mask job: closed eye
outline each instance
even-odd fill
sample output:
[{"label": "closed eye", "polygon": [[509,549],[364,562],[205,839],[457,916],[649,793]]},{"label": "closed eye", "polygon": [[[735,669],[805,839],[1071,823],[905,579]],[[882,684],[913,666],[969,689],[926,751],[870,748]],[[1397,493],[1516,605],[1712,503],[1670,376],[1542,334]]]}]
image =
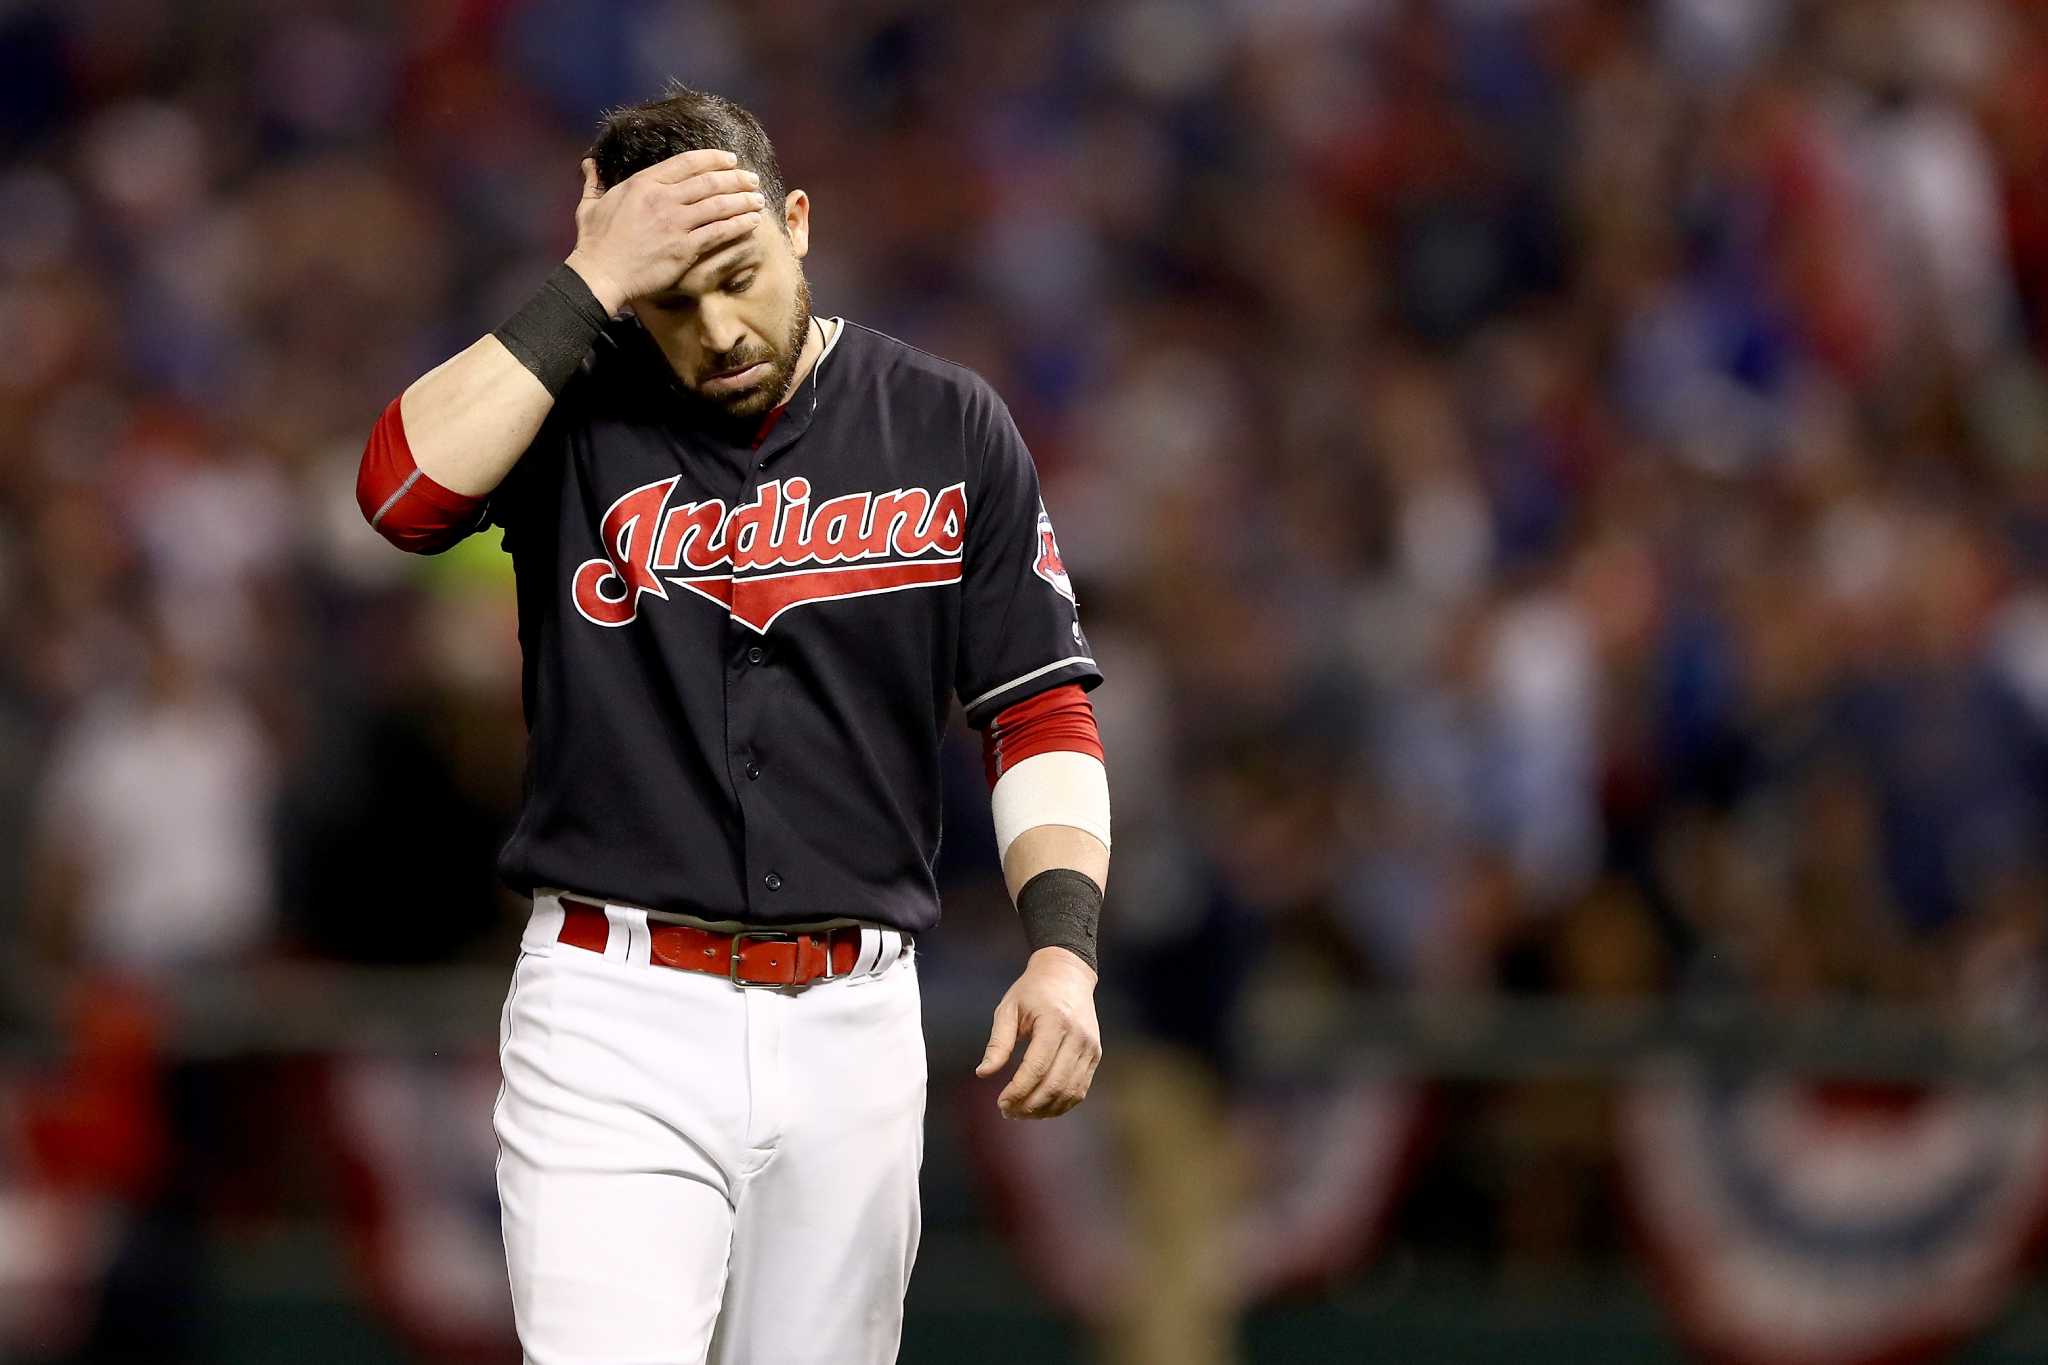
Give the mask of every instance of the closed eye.
[{"label": "closed eye", "polygon": [[731,294],[737,294],[746,292],[757,277],[753,272],[729,282],[724,287],[724,292]]}]

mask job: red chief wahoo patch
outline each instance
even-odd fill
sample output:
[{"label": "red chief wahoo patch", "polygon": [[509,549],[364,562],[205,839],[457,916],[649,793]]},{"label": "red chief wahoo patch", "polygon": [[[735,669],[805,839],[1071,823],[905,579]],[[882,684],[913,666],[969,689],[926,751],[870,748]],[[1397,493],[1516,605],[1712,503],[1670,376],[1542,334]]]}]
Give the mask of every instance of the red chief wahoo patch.
[{"label": "red chief wahoo patch", "polygon": [[1036,553],[1033,569],[1035,574],[1048,583],[1071,603],[1076,603],[1076,596],[1059,551],[1049,515],[1041,499],[1038,513],[1036,533]]}]

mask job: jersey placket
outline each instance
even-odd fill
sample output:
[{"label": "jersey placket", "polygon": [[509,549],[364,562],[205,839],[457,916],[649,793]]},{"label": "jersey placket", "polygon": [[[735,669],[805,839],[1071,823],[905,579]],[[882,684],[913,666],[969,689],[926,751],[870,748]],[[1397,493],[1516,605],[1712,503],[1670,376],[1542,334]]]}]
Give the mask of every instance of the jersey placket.
[{"label": "jersey placket", "polygon": [[[792,888],[784,861],[763,832],[776,827],[775,822],[754,816],[770,798],[774,755],[766,721],[774,712],[784,669],[772,637],[729,615],[726,625],[727,662],[725,696],[728,779],[741,822],[742,850],[748,905],[764,912],[776,910]],[[808,426],[814,411],[812,396],[813,375],[808,377],[760,448],[749,452],[732,507],[751,500],[766,478],[770,463],[789,449]],[[734,565],[735,594],[739,575]]]},{"label": "jersey placket", "polygon": [[772,823],[754,816],[767,796],[769,754],[763,751],[762,720],[769,711],[778,665],[769,639],[734,619],[727,626],[729,657],[726,692],[728,773],[741,821],[748,904],[756,906],[772,905],[786,884],[763,833]]}]

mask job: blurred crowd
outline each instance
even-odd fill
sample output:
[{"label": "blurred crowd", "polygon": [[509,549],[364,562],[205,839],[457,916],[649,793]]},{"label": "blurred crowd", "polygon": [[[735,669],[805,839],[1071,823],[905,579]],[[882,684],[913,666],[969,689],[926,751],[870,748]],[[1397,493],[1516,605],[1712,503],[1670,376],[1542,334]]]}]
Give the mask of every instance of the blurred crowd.
[{"label": "blurred crowd", "polygon": [[[390,393],[494,323],[570,243],[575,160],[597,110],[678,74],[758,107],[820,219],[813,271],[820,310],[857,317],[981,369],[1009,399],[1038,457],[1115,684],[1098,697],[1118,760],[1118,938],[1144,952],[1221,916],[1383,985],[1629,991],[1730,977],[1769,991],[1937,992],[1978,974],[2018,977],[2038,939],[2048,697],[2048,483],[2048,6],[1987,0],[1007,5],[974,11],[894,0],[760,7],[620,3],[600,26],[576,3],[84,3],[12,5],[0,23],[6,164],[0,179],[0,575],[9,802],[5,896],[58,958],[166,973],[276,949],[441,956],[496,922],[487,861],[516,797],[522,750],[503,560],[482,543],[435,562],[395,556],[361,526],[345,490],[365,428]],[[370,921],[414,924],[402,949]]]},{"label": "blurred crowd", "polygon": [[[500,321],[571,246],[577,160],[599,111],[680,77],[754,107],[814,208],[813,286],[820,313],[852,317],[979,369],[1008,400],[1033,450],[1109,683],[1094,695],[1111,761],[1117,836],[1106,965],[1119,1017],[1230,1074],[1261,1046],[1262,993],[1374,988],[1619,997],[1692,990],[1910,1000],[2007,1016],[2039,1000],[2048,899],[2048,9],[2038,0],[1289,0],[721,3],[549,0],[23,0],[0,11],[0,782],[0,906],[39,962],[163,981],[280,955],[382,961],[500,960],[516,907],[489,867],[517,803],[524,746],[508,567],[491,534],[431,560],[400,556],[363,525],[350,492],[364,434],[393,393]],[[1019,945],[999,898],[971,742],[961,737],[941,955],[1013,966]]]},{"label": "blurred crowd", "polygon": [[[1062,337],[1102,299],[1138,295],[1057,392],[1011,368],[1032,399],[1081,571],[1144,663],[1103,694],[1112,715],[1144,714],[1156,778],[1118,784],[1120,921],[1133,920],[1138,830],[1187,852],[1267,934],[1349,953],[1359,979],[1402,987],[1618,994],[1689,988],[1966,1000],[1991,1009],[2033,996],[2041,935],[2048,656],[2041,588],[2048,404],[2041,349],[2048,312],[2048,7],[1966,3],[1381,5],[1308,15],[1261,5],[1170,62],[1134,41],[1124,74],[1160,112],[1145,135],[1180,157],[1130,173],[1131,128],[1091,176],[1099,134],[1083,123],[1077,201],[1114,182],[1112,216],[1084,227],[1100,272],[1057,312]],[[1127,202],[1133,180],[1159,195],[1142,213]]]}]

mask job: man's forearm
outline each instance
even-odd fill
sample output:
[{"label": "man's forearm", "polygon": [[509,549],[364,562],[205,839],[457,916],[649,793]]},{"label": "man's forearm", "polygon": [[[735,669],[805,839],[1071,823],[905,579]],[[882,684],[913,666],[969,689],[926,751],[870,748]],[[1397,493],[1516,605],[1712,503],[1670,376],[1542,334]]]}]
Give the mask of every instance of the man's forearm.
[{"label": "man's forearm", "polygon": [[417,380],[403,392],[400,410],[406,437],[420,470],[445,488],[468,497],[481,497],[496,489],[537,435],[554,403],[554,396],[493,336],[487,335]]},{"label": "man's forearm", "polygon": [[[543,285],[538,307],[531,303],[497,333],[486,336],[415,381],[402,395],[400,410],[406,437],[419,470],[444,488],[467,497],[480,497],[494,490],[533,441],[552,408],[562,380],[587,349],[608,310],[596,292],[576,274],[573,261]],[[577,293],[573,299],[562,289],[563,282]],[[524,352],[516,355],[507,342]]]},{"label": "man's forearm", "polygon": [[1108,849],[1098,836],[1072,826],[1049,824],[1028,828],[1011,843],[1004,857],[1006,879],[1034,958],[1049,952],[1070,954],[1093,973],[1098,969],[1098,931],[1108,865]]},{"label": "man's forearm", "polygon": [[1034,955],[1049,947],[1065,948],[1092,970],[1096,964],[1096,933],[1109,862],[1110,814],[1105,762],[1092,711],[1082,687],[1068,684],[1034,696],[998,712],[984,731],[983,742],[998,849],[1010,895],[1016,904]]},{"label": "man's forearm", "polygon": [[1005,881],[1013,902],[1024,885],[1040,872],[1056,868],[1068,868],[1081,872],[1095,882],[1098,889],[1105,890],[1109,860],[1109,850],[1098,837],[1075,827],[1046,823],[1026,830],[1012,843],[1004,859]]}]

